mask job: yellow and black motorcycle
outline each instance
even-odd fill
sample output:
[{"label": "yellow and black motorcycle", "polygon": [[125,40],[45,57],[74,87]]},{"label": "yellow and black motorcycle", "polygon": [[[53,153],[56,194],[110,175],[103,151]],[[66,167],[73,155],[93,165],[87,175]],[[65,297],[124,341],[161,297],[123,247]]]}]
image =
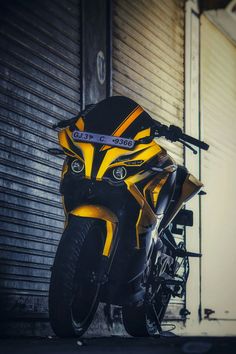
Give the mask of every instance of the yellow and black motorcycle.
[{"label": "yellow and black motorcycle", "polygon": [[78,116],[68,120],[59,122],[55,127],[62,128],[59,132],[59,143],[62,149],[49,149],[52,154],[62,153],[66,155],[62,171],[61,188],[66,219],[64,231],[59,244],[52,269],[49,297],[49,312],[51,325],[55,333],[60,337],[81,336],[88,328],[100,302],[121,306],[124,327],[131,336],[149,336],[161,331],[161,324],[171,296],[179,296],[183,294],[188,272],[185,271],[183,276],[178,276],[179,258],[187,260],[189,256],[200,256],[186,251],[183,244],[177,245],[171,231],[175,224],[192,225],[192,213],[182,209],[184,203],[201,190],[202,183],[189,173],[185,167],[178,166],[162,147],[155,142],[153,138],[164,137],[172,141],[179,141],[194,150],[188,143],[207,150],[208,145],[183,133],[179,127],[164,125],[152,119],[142,107],[127,97],[118,96],[108,98],[90,107]]}]

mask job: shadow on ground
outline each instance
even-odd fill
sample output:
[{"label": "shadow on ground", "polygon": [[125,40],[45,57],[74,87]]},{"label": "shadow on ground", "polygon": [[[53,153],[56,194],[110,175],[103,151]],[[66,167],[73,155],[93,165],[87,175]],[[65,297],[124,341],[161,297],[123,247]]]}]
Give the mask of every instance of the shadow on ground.
[{"label": "shadow on ground", "polygon": [[205,337],[197,337],[151,338],[126,338],[115,336],[107,338],[75,339],[60,339],[56,337],[46,338],[17,339],[11,338],[0,340],[0,354],[50,354],[95,353],[138,354],[141,353],[146,354],[150,353],[165,354],[199,354],[203,353],[216,354],[236,354],[236,337],[223,337],[219,338]]}]

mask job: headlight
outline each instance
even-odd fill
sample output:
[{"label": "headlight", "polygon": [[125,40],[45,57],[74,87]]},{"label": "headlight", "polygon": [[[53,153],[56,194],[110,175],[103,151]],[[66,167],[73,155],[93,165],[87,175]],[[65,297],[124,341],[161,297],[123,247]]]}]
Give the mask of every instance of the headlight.
[{"label": "headlight", "polygon": [[123,166],[119,166],[113,169],[113,174],[114,178],[118,180],[122,180],[126,177],[127,173],[127,169]]},{"label": "headlight", "polygon": [[73,172],[79,174],[77,173],[81,173],[84,169],[84,163],[81,161],[77,159],[75,160],[73,160],[71,164],[71,168]]}]

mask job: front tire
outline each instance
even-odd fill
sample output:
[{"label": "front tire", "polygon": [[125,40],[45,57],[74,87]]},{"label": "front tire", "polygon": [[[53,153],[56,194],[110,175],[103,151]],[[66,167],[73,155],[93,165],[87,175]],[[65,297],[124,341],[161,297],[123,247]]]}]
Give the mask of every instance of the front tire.
[{"label": "front tire", "polygon": [[99,300],[99,290],[100,286],[96,279],[96,274],[100,265],[105,236],[104,231],[104,223],[97,219],[85,218],[70,216],[69,222],[63,234],[57,250],[52,270],[49,294],[49,315],[51,325],[56,335],[60,337],[68,337],[81,336],[88,328],[92,321],[98,306]]}]

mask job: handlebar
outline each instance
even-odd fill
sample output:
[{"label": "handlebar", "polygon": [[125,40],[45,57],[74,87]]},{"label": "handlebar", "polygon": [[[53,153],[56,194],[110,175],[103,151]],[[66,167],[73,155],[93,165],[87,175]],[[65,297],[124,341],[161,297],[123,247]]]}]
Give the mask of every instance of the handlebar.
[{"label": "handlebar", "polygon": [[209,145],[203,141],[196,139],[188,135],[183,133],[182,135],[182,139],[187,142],[200,148],[200,149],[207,150],[209,149]]},{"label": "handlebar", "polygon": [[182,132],[181,128],[178,127],[174,125],[170,125],[169,127],[158,122],[155,122],[155,125],[154,136],[159,137],[164,137],[168,140],[172,141],[173,142],[177,141],[181,142],[188,147],[190,147],[185,142],[189,143],[204,150],[208,150],[209,149],[209,145],[202,141],[192,137]]},{"label": "handlebar", "polygon": [[[209,145],[204,142],[186,134],[182,132],[181,128],[177,126],[173,125],[168,126],[163,124],[153,119],[153,125],[151,129],[152,133],[149,137],[139,139],[136,143],[148,143],[155,137],[164,137],[172,142],[180,141],[184,145],[189,148],[195,153],[198,152],[192,148],[188,143],[197,147],[204,150],[209,150]],[[68,126],[73,127],[79,117],[84,116],[96,105],[89,105],[81,112],[77,116],[70,119],[61,121],[59,123],[52,125],[53,129],[58,128],[64,128]]]}]

